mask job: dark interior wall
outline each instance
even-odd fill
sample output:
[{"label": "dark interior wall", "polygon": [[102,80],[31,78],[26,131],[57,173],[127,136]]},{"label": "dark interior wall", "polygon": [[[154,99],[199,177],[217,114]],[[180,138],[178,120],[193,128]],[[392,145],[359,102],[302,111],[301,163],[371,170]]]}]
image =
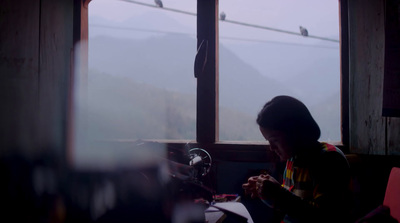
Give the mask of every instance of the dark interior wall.
[{"label": "dark interior wall", "polygon": [[[39,143],[38,122],[38,113],[36,110],[39,106],[38,94],[39,92],[39,23],[40,1],[23,1],[19,2],[18,1],[2,1],[0,18],[1,37],[0,54],[1,86],[0,90],[3,107],[0,112],[1,127],[1,151],[14,147],[26,148]],[[24,5],[27,7],[20,7]]]},{"label": "dark interior wall", "polygon": [[73,7],[74,1],[54,0],[22,0],[18,1],[8,0],[2,0],[0,10],[0,67],[0,96],[2,103],[2,108],[0,112],[0,150],[2,154],[10,152],[18,152],[30,157],[50,150],[60,155],[64,154],[66,142],[66,129],[68,105],[68,94],[72,69],[73,41]]},{"label": "dark interior wall", "polygon": [[385,5],[386,11],[385,18],[386,22],[385,27],[385,67],[383,101],[383,115],[387,115],[389,109],[390,113],[393,113],[387,119],[388,132],[387,135],[387,153],[390,154],[400,156],[400,145],[399,141],[400,129],[400,77],[400,1],[396,0],[388,0]]},{"label": "dark interior wall", "polygon": [[[400,165],[400,119],[396,117],[382,117],[382,111],[384,98],[384,85],[386,69],[387,53],[386,34],[392,32],[387,25],[388,3],[392,4],[389,9],[393,9],[393,5],[399,5],[399,1],[369,0],[350,0],[341,2],[347,4],[349,48],[349,147],[350,153],[358,155],[349,155],[353,179],[354,209],[355,217],[360,217],[382,204],[384,197],[388,178],[391,168]],[[392,62],[400,58],[392,58]]]},{"label": "dark interior wall", "polygon": [[383,115],[389,117],[400,117],[400,91],[397,89],[400,89],[400,81],[398,81],[400,77],[400,65],[399,61],[400,55],[400,5],[398,0],[389,0],[385,2],[386,9],[385,14],[385,65],[383,101]]},{"label": "dark interior wall", "polygon": [[355,219],[357,219],[365,215],[383,203],[383,201],[390,172],[393,167],[400,167],[400,156],[368,155],[348,155],[348,159],[351,168],[352,182],[352,189],[354,198],[353,211]]},{"label": "dark interior wall", "polygon": [[399,132],[400,118],[382,116],[385,64],[385,8],[388,1],[380,0],[369,0],[365,1],[357,0],[348,1],[349,29],[349,62],[350,66],[349,73],[350,79],[349,90],[350,142],[349,148],[351,153],[378,155],[400,155],[400,136]]},{"label": "dark interior wall", "polygon": [[373,154],[385,155],[385,119],[381,116],[384,66],[384,0],[370,0],[366,1],[352,0],[349,3],[349,28],[350,78],[350,151],[354,153]]}]

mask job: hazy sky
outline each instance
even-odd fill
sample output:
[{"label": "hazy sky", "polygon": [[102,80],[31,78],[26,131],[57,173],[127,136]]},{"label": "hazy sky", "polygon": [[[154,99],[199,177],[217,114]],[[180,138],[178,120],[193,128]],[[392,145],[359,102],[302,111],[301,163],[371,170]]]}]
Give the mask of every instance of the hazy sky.
[{"label": "hazy sky", "polygon": [[[338,4],[338,0],[305,0],[301,1],[297,0],[219,0],[219,11],[227,13],[226,19],[252,24],[285,30],[294,32],[298,32],[300,25],[306,27],[310,35],[338,39],[339,33]],[[113,21],[120,22],[150,12],[155,12],[164,13],[178,21],[183,25],[194,28],[196,24],[196,18],[192,16],[146,6],[126,2],[118,0],[92,0],[89,6],[89,16],[99,16]],[[225,36],[241,38],[247,38],[267,40],[275,40],[310,44],[320,42],[319,40],[290,35],[266,30],[246,27],[238,25],[220,22],[220,36]],[[196,13],[196,0],[162,0],[165,7]],[[149,4],[154,4],[154,0],[134,0]]]}]

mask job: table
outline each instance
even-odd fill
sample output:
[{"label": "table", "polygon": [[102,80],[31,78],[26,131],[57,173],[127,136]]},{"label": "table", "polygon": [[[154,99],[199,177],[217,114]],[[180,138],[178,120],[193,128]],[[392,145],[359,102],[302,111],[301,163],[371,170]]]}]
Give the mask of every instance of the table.
[{"label": "table", "polygon": [[[219,210],[217,211],[212,211],[210,212],[206,210],[205,215],[206,223],[221,223],[225,220],[227,216],[224,212]],[[240,197],[239,195],[236,199],[232,200],[234,202],[240,202]],[[232,202],[230,201],[225,201],[228,202]]]},{"label": "table", "polygon": [[225,220],[226,216],[226,214],[225,213],[221,211],[216,211],[218,212],[206,212],[205,215],[206,223],[221,223]]}]

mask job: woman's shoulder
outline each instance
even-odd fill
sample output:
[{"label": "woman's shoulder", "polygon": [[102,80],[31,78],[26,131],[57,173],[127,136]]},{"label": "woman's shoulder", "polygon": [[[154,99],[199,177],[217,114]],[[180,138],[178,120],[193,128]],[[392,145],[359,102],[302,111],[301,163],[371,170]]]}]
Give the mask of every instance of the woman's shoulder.
[{"label": "woman's shoulder", "polygon": [[336,146],[332,144],[325,142],[320,142],[320,144],[322,148],[322,152],[338,152],[344,155],[342,151]]},{"label": "woman's shoulder", "polygon": [[349,164],[345,155],[339,148],[331,144],[324,142],[321,143],[322,148],[319,157],[319,162],[318,162],[320,165],[330,169],[331,168],[335,168],[345,169],[349,168]]},{"label": "woman's shoulder", "polygon": [[322,142],[320,143],[322,148],[320,152],[321,155],[326,156],[336,156],[340,155],[340,157],[346,159],[346,157],[342,150],[340,150],[337,146],[324,142]]}]

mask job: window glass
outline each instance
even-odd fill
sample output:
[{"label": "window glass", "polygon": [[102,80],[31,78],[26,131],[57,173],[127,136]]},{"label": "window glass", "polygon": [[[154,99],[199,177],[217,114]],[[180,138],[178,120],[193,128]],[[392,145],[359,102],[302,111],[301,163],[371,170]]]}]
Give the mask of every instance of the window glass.
[{"label": "window glass", "polygon": [[[186,139],[191,140],[195,139],[196,119],[196,96],[196,80],[193,74],[193,63],[196,50],[196,16],[177,12],[181,10],[196,13],[196,1],[164,1],[163,9],[151,1],[124,1],[96,0],[89,3],[89,67],[87,101],[87,128],[88,136],[95,139]],[[176,9],[177,11],[166,10],[170,8]]]},{"label": "window glass", "polygon": [[[275,96],[283,94],[293,96],[304,102],[320,126],[322,141],[340,141],[340,66],[339,41],[339,21],[338,2],[313,0],[301,1],[292,0],[288,1],[266,1],[220,0],[219,5],[220,14],[224,14],[225,20],[219,20],[219,30],[220,40],[219,55],[220,59],[219,64],[220,140],[264,140],[258,130],[256,123],[257,114],[264,104]],[[308,31],[308,36],[301,36],[300,31],[300,25]]]},{"label": "window glass", "polygon": [[[89,3],[89,69],[87,98],[88,132],[90,137],[104,139],[196,139],[196,80],[193,74],[193,68],[196,51],[196,0],[189,1],[173,0],[163,1],[163,7],[157,7],[153,1],[122,1],[96,0]],[[219,12],[225,14],[225,21],[219,20],[219,140],[224,141],[252,141],[264,140],[258,130],[255,120],[258,112],[266,101],[277,95],[283,94],[294,96],[305,103],[321,128],[321,141],[340,141],[340,82],[338,1],[267,1],[219,0]],[[306,27],[309,36],[300,36],[300,26]]]}]

